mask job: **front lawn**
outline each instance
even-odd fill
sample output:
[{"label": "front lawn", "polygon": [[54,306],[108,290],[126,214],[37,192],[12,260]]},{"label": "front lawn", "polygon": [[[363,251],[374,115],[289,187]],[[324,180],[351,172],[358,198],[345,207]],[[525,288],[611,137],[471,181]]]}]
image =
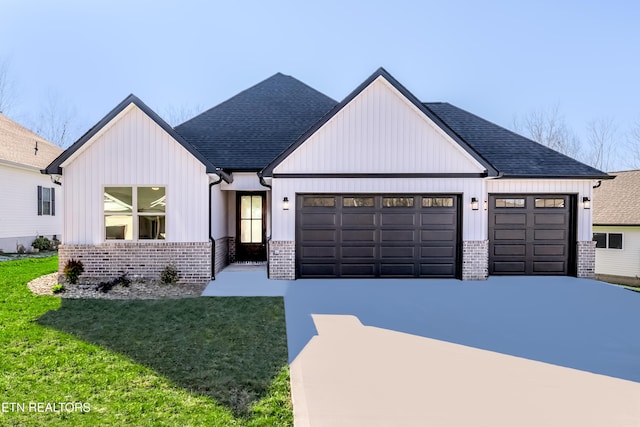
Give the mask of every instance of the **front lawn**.
[{"label": "front lawn", "polygon": [[229,425],[267,426],[292,425],[292,420],[283,301],[279,298],[190,298],[172,300],[74,300],[32,295],[25,285],[30,279],[56,271],[55,258],[0,262],[0,425],[71,425],[75,426],[118,425],[224,426]]}]

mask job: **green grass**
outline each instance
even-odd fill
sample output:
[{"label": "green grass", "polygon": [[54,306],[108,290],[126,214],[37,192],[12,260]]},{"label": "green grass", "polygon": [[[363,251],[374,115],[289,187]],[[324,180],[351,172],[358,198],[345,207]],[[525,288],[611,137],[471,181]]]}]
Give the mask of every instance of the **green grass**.
[{"label": "green grass", "polygon": [[[57,257],[0,262],[0,402],[25,404],[25,412],[0,407],[0,425],[32,426],[51,425],[93,426],[97,425],[174,426],[269,426],[292,425],[293,416],[290,397],[283,301],[279,298],[190,298],[175,300],[74,300],[32,295],[25,285],[29,280],[57,269]],[[28,403],[82,402],[90,405],[90,412],[29,412]]]}]

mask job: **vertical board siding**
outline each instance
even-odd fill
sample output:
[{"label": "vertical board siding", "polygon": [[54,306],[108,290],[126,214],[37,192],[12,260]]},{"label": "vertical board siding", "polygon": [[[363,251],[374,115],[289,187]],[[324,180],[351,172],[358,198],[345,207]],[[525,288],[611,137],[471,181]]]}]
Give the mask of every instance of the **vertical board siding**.
[{"label": "vertical board siding", "polygon": [[274,173],[479,173],[484,171],[483,167],[473,159],[393,87],[381,78],[371,84],[274,169]]},{"label": "vertical board siding", "polygon": [[633,278],[640,277],[640,227],[635,227],[593,226],[593,233],[623,233],[623,249],[596,248],[596,263],[595,270],[596,274],[601,274],[631,277]]},{"label": "vertical board siding", "polygon": [[228,236],[227,232],[228,224],[228,216],[227,192],[222,190],[219,183],[211,188],[211,203],[212,215],[211,222],[212,232],[214,239],[220,239]]},{"label": "vertical board siding", "polygon": [[[470,210],[470,197],[477,197],[480,201],[484,190],[484,179],[428,179],[424,178],[406,179],[354,178],[346,179],[273,178],[272,198],[274,209],[272,210],[273,218],[272,240],[279,241],[295,241],[295,231],[296,193],[390,193],[423,194],[435,193],[452,194],[462,194],[462,204],[463,240],[485,240],[487,233],[487,212],[481,208],[476,211]],[[286,195],[289,200],[289,210],[282,210],[280,203]]]},{"label": "vertical board siding", "polygon": [[[49,176],[41,174],[38,170],[33,170],[5,165],[0,165],[0,194],[2,194],[2,209],[0,209],[0,239],[7,238],[31,236],[43,235],[47,236],[56,235],[59,239],[63,231],[62,224],[64,191],[62,187],[52,183]],[[55,215],[37,215],[38,209],[37,190],[38,186],[55,188],[55,200],[56,206]],[[11,244],[2,250],[14,252],[16,248],[16,244]]]},{"label": "vertical board siding", "polygon": [[499,179],[497,180],[487,180],[487,189],[488,193],[511,193],[515,194],[524,193],[545,193],[568,194],[576,194],[578,199],[577,214],[577,241],[590,241],[592,238],[592,209],[584,209],[582,205],[582,197],[586,196],[592,199],[592,187],[595,183],[590,180],[546,180],[542,179],[538,180],[526,179]]},{"label": "vertical board siding", "polygon": [[107,129],[85,144],[86,148],[63,169],[66,192],[64,200],[65,211],[63,237],[66,244],[97,244],[103,242],[102,194],[103,186],[165,186],[167,194],[167,242],[199,242],[208,241],[208,177],[204,166],[137,107],[131,106],[113,120]]}]

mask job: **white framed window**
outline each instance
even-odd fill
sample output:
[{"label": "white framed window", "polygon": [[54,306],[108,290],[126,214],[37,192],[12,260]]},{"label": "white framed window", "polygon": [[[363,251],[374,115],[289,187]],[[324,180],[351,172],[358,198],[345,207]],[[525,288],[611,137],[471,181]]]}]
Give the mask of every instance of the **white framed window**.
[{"label": "white framed window", "polygon": [[593,239],[596,243],[596,248],[607,249],[623,249],[623,233],[593,233]]},{"label": "white framed window", "polygon": [[48,215],[55,216],[55,188],[39,186],[37,188],[37,214],[40,216],[44,215]]},{"label": "white framed window", "polygon": [[103,193],[104,240],[122,240],[127,241],[150,240],[166,240],[166,187],[160,186],[105,186]]}]

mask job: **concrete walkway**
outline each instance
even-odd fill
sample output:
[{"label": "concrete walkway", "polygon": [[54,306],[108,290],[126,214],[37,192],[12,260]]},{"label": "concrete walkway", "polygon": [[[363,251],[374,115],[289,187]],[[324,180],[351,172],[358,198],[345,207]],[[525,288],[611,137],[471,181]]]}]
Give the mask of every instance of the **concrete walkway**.
[{"label": "concrete walkway", "polygon": [[485,282],[463,282],[452,280],[303,280],[288,282],[271,281],[247,271],[226,277],[223,271],[203,295],[283,295],[285,303],[292,390],[296,426],[421,425],[450,426],[567,426],[639,426],[640,419],[640,294],[594,281],[564,277],[492,278]]}]

